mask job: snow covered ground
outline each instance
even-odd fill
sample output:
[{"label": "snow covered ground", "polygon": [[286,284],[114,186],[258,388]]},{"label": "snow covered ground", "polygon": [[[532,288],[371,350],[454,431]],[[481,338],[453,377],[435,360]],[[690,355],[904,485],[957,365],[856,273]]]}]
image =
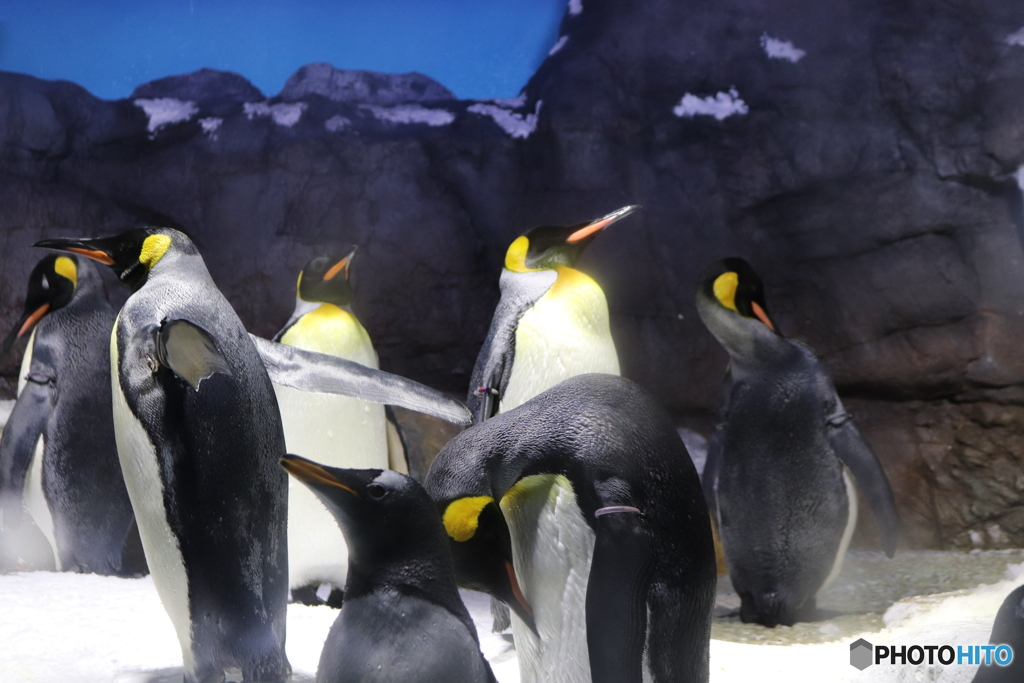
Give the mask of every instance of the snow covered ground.
[{"label": "snow covered ground", "polygon": [[[904,682],[967,683],[973,678],[974,666],[873,666],[861,673],[849,664],[849,644],[861,636],[876,644],[987,644],[993,618],[1006,593],[1024,581],[1024,551],[970,552],[903,552],[891,561],[877,553],[851,552],[840,578],[820,597],[820,608],[838,612],[825,621],[771,629],[741,624],[731,613],[739,604],[726,579],[720,585],[711,652],[712,683],[799,682],[900,683]],[[174,683],[181,680],[180,651],[170,623],[159,602],[151,579],[121,579],[97,576],[38,572],[0,575],[0,681],[10,683]],[[288,654],[294,669],[293,683],[312,682],[323,641],[337,613],[329,608],[292,605],[288,615]],[[518,681],[518,666],[508,636],[491,634],[488,598],[464,591],[464,597],[478,625],[482,647],[501,683]]]}]

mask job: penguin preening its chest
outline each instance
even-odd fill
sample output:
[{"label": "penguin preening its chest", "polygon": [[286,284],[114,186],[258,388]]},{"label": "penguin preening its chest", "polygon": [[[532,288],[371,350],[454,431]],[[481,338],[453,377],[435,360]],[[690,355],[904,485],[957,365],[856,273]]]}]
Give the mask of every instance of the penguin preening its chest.
[{"label": "penguin preening its chest", "polygon": [[568,377],[589,372],[619,374],[619,362],[610,332],[607,301],[602,290],[593,279],[573,267],[585,247],[603,230],[616,221],[634,212],[638,206],[626,206],[597,220],[567,227],[543,226],[535,228],[513,241],[507,251],[500,282],[501,296],[487,336],[474,367],[468,402],[476,423],[517,406]]},{"label": "penguin preening its chest", "polygon": [[439,506],[455,559],[456,577],[462,587],[485,591],[507,603],[515,615],[513,627],[522,681],[625,682],[707,681],[710,632],[716,577],[710,522],[696,471],[670,420],[649,395],[631,381],[607,373],[573,376],[516,408],[471,427],[447,444],[433,462],[423,485]]},{"label": "penguin preening its chest", "polygon": [[329,510],[344,533],[350,550],[345,602],[326,639],[317,670],[316,683],[423,682],[484,683],[496,680],[480,650],[475,627],[458,593],[448,541],[432,500],[415,480],[396,472],[378,469],[342,469],[324,466],[296,456],[286,456],[281,464],[290,474],[310,488]]},{"label": "penguin preening its chest", "polygon": [[720,412],[719,424],[710,441],[704,475],[704,490],[717,519],[732,582],[741,599],[740,619],[773,627],[813,616],[817,592],[838,573],[856,521],[856,493],[847,469],[852,473],[868,499],[878,521],[886,553],[892,557],[898,540],[899,519],[886,473],[844,409],[832,383],[811,349],[782,337],[770,319],[760,279],[746,261],[734,257],[712,264],[702,275],[696,294],[697,309],[704,323],[729,354],[726,401]]},{"label": "penguin preening its chest", "polygon": [[462,406],[423,386],[329,356],[294,349],[248,335],[231,306],[215,286],[197,249],[184,234],[168,228],[143,228],[109,238],[44,240],[36,245],[74,252],[104,263],[133,291],[118,316],[110,341],[114,425],[119,458],[157,592],[175,628],[183,654],[186,683],[220,680],[227,668],[239,667],[245,681],[283,681],[291,670],[285,654],[285,614],[288,596],[286,523],[287,477],[277,464],[285,452],[280,416],[271,382],[317,391],[332,391],[428,409],[465,421],[469,415]]},{"label": "penguin preening its chest", "polygon": [[[384,406],[343,396],[305,392],[289,387],[275,386],[288,450],[331,466],[384,469],[389,467],[389,429]],[[352,294],[349,273],[355,249],[343,256],[319,256],[309,261],[298,276],[296,311],[274,340],[283,344],[340,357],[376,369],[379,362],[368,334],[350,310]],[[333,517],[318,498],[304,485],[292,477],[289,482],[289,584],[296,598],[314,604],[317,586],[328,582],[339,589],[344,586],[348,564],[345,541]],[[398,453],[390,468],[406,472],[403,453]]]},{"label": "penguin preening its chest", "polygon": [[115,316],[98,273],[89,261],[72,256],[53,255],[42,258],[30,275],[24,314],[7,339],[5,353],[16,338],[31,334],[19,377],[19,397],[0,441],[0,497],[3,503],[3,530],[10,532],[19,526],[23,496],[31,516],[50,542],[58,570],[128,575],[144,570],[144,566],[133,566],[124,553],[126,537],[133,532],[134,517],[118,461],[111,413],[109,339]]}]

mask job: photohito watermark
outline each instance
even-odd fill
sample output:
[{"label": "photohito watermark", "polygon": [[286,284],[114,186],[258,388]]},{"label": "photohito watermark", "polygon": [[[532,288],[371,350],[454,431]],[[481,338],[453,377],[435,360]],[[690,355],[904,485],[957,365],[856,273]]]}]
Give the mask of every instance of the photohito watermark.
[{"label": "photohito watermark", "polygon": [[1008,645],[902,645],[898,646],[874,645],[862,638],[850,644],[850,664],[861,671],[873,665],[904,665],[937,664],[945,666],[956,665],[995,665],[1003,667],[1010,665],[1014,657],[1013,648]]}]

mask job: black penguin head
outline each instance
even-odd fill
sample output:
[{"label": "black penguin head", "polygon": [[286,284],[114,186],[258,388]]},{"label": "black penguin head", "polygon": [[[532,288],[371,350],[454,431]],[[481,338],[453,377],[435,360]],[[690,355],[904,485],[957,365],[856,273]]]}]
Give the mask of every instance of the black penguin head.
[{"label": "black penguin head", "polygon": [[198,253],[188,237],[176,230],[168,228],[147,227],[128,231],[117,236],[86,239],[54,239],[38,241],[34,246],[62,250],[82,255],[109,266],[123,283],[135,292],[144,285],[151,271],[167,252],[172,250],[192,254]]},{"label": "black penguin head", "polygon": [[488,593],[504,602],[536,633],[532,610],[521,591],[512,561],[511,538],[507,524],[501,511],[493,498],[485,495],[475,496],[466,496],[439,503],[443,524],[448,535],[455,563],[455,571],[458,584],[463,587]]},{"label": "black penguin head", "polygon": [[741,258],[734,257],[724,259],[710,265],[702,274],[697,296],[720,306],[748,319],[759,321],[771,331],[779,334],[768,313],[768,308],[764,298],[764,288],[761,280],[748,262]]},{"label": "black penguin head", "polygon": [[338,522],[345,536],[352,560],[373,567],[400,560],[402,556],[414,556],[446,551],[437,518],[433,513],[433,503],[421,486],[408,476],[389,470],[336,468],[321,465],[299,456],[287,455],[279,463],[288,473],[303,483],[322,501]]},{"label": "black penguin head", "polygon": [[42,259],[32,271],[29,277],[28,290],[23,314],[5,340],[3,347],[3,355],[7,353],[16,340],[28,334],[44,316],[69,304],[77,291],[79,279],[79,264],[76,256],[51,255]]},{"label": "black penguin head", "polygon": [[525,272],[544,269],[551,269],[561,266],[573,266],[586,246],[603,230],[613,223],[637,210],[640,206],[630,205],[619,209],[599,219],[570,226],[540,226],[532,229],[512,242],[506,253],[505,268],[514,272]]},{"label": "black penguin head", "polygon": [[310,260],[301,271],[297,283],[297,297],[303,301],[313,303],[328,303],[340,306],[346,306],[351,303],[352,293],[349,275],[351,265],[356,249],[354,248],[343,256],[331,255],[321,255]]}]

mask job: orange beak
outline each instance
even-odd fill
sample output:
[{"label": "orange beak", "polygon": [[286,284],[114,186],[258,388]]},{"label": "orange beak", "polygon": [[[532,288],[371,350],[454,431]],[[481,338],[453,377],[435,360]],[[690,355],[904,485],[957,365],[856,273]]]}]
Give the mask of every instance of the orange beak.
[{"label": "orange beak", "polygon": [[33,312],[25,321],[16,335],[16,338],[20,338],[35,326],[38,322],[47,312],[49,308],[49,303],[45,303]]},{"label": "orange beak", "polygon": [[640,205],[631,205],[621,208],[575,231],[566,239],[566,243],[573,244],[585,239],[604,229],[613,223],[637,210]]}]

